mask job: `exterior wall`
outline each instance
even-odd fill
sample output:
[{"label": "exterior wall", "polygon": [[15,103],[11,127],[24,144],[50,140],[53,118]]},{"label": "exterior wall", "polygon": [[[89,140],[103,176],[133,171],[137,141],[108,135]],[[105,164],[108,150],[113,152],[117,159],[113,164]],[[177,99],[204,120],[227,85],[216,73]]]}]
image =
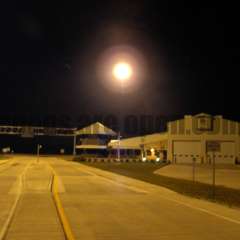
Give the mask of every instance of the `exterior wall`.
[{"label": "exterior wall", "polygon": [[[174,121],[168,123],[168,131],[164,133],[160,133],[121,140],[121,146],[129,149],[134,148],[139,148],[142,152],[142,156],[146,156],[146,151],[152,150],[167,154],[166,158],[172,162],[192,162],[193,158],[200,163],[210,163],[211,153],[207,153],[207,141],[219,141],[222,146],[222,149],[220,153],[216,153],[216,163],[235,163],[236,158],[240,161],[240,123],[229,120],[223,119],[222,116],[212,116],[205,114],[199,114],[195,116],[187,115],[182,119]],[[175,150],[179,152],[181,156],[181,160],[175,153]],[[115,147],[119,144],[115,143]]]},{"label": "exterior wall", "polygon": [[[200,142],[201,148],[199,162],[204,163],[208,163],[210,155],[206,149],[207,141],[219,141],[221,145],[221,152],[216,154],[216,161],[220,162],[229,163],[235,163],[236,158],[240,159],[240,124],[236,122],[224,119],[220,116],[215,116],[213,121],[210,115],[202,114],[194,116],[186,116],[182,119],[172,122],[168,123],[168,159],[174,163],[177,162],[177,158],[180,159],[180,157],[176,155],[174,151],[180,151],[174,148],[174,143],[178,142],[182,144],[183,152],[185,147],[186,156],[187,156],[189,160],[189,154],[194,156],[188,148],[191,146],[190,142]],[[202,129],[198,126],[202,124],[206,127],[206,129]],[[192,144],[193,149],[195,144]],[[186,145],[183,144],[185,141]]]}]

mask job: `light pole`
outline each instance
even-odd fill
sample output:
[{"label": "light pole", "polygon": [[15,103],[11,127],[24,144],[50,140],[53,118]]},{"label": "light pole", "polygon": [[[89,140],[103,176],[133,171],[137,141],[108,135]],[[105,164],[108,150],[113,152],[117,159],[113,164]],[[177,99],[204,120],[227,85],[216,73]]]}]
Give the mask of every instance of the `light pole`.
[{"label": "light pole", "polygon": [[76,133],[74,133],[73,140],[73,156],[77,155],[76,154],[76,135],[77,137]]},{"label": "light pole", "polygon": [[40,150],[42,147],[42,145],[38,144],[37,147],[37,163],[39,163],[39,156]]},{"label": "light pole", "polygon": [[121,155],[120,150],[121,149],[120,144],[120,140],[121,136],[120,135],[120,130],[118,133],[118,146],[117,153],[118,161],[119,163],[121,159]]},{"label": "light pole", "polygon": [[[113,77],[120,82],[121,94],[121,99],[123,99],[124,91],[124,83],[129,80],[132,76],[133,72],[132,68],[130,64],[126,62],[118,62],[113,66],[112,73]],[[120,154],[121,149],[120,144],[120,140],[121,136],[120,135],[120,131],[119,129],[118,138],[118,145],[117,154],[118,162],[120,162],[121,158],[121,152]],[[121,105],[120,107],[120,123],[121,121]]]},{"label": "light pole", "polygon": [[215,151],[212,151],[212,162],[213,160],[212,165],[212,183],[213,191],[212,189],[213,193],[212,192],[213,195],[213,200],[215,200],[215,177],[216,179],[215,174],[216,170],[215,161]]},{"label": "light pole", "polygon": [[196,171],[196,158],[193,157],[192,162],[192,178],[193,182],[195,182],[195,178],[196,174],[195,175]]}]

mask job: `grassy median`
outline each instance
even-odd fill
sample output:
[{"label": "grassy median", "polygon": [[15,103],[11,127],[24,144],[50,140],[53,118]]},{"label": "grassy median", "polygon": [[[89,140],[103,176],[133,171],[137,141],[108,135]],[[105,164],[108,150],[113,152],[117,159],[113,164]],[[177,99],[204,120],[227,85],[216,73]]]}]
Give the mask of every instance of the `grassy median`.
[{"label": "grassy median", "polygon": [[98,163],[80,162],[89,166],[97,168],[119,174],[144,181],[153,184],[168,188],[179,193],[187,195],[193,197],[213,201],[230,206],[240,207],[240,190],[233,189],[220,186],[216,186],[215,191],[215,197],[213,197],[212,185],[198,182],[192,182],[192,181],[173,178],[159,175],[152,173],[156,170],[164,166],[164,164],[144,163]]}]

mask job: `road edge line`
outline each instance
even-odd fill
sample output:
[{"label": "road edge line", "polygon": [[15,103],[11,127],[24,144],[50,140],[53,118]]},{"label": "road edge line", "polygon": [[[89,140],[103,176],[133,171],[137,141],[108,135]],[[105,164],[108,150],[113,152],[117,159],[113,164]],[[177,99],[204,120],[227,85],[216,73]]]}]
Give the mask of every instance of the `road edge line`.
[{"label": "road edge line", "polygon": [[16,209],[22,194],[23,184],[24,179],[23,178],[27,170],[27,169],[30,165],[30,162],[25,168],[22,173],[18,178],[19,184],[19,190],[16,197],[14,202],[11,208],[10,212],[7,217],[7,219],[3,225],[2,229],[0,231],[0,240],[4,240],[6,236],[8,229],[14,216],[15,212]]},{"label": "road edge line", "polygon": [[188,203],[184,203],[184,202],[173,199],[167,198],[169,197],[159,196],[162,198],[176,203],[180,205],[182,205],[189,208],[203,212],[209,214],[207,215],[211,215],[225,220],[236,224],[240,225],[240,221],[238,220],[236,220],[232,218],[218,214],[219,213],[214,213],[213,211],[205,209],[201,207],[197,207],[192,205]]},{"label": "road edge line", "polygon": [[[21,192],[19,192],[16,197],[14,202],[11,208],[10,212],[7,217],[7,219],[3,225],[3,226],[0,232],[0,240],[4,240],[5,236],[6,236],[7,232],[12,220],[16,209],[21,196]],[[20,183],[21,187],[22,189],[22,183]],[[19,180],[20,182],[23,180]]]}]

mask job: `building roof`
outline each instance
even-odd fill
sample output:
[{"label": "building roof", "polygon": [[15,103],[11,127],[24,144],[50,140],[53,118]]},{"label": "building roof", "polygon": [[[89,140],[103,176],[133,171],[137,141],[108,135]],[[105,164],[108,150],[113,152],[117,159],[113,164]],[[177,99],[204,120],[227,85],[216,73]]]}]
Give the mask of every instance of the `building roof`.
[{"label": "building roof", "polygon": [[111,129],[98,122],[95,123],[90,125],[86,127],[76,131],[76,135],[104,135],[115,136],[118,134]]},{"label": "building roof", "polygon": [[199,113],[195,115],[193,116],[195,117],[210,117],[214,116],[206,113],[201,112],[203,113]]},{"label": "building roof", "polygon": [[109,147],[116,148],[120,147],[122,149],[141,149],[142,144],[143,145],[148,146],[158,144],[162,141],[168,140],[167,139],[167,132],[163,132],[165,133],[158,133],[152,134],[136,137],[129,138],[123,139],[120,140],[120,142],[119,144],[119,140],[111,140],[109,144],[108,145]]},{"label": "building roof", "polygon": [[105,145],[78,145],[77,144],[76,149],[105,149],[108,147]]}]

